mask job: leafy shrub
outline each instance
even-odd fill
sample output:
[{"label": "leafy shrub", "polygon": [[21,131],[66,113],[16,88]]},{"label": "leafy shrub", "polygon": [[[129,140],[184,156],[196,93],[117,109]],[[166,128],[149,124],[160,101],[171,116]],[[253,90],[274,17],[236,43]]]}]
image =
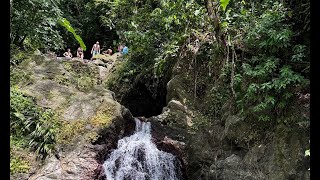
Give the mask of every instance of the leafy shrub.
[{"label": "leafy shrub", "polygon": [[34,99],[30,97],[26,96],[16,87],[12,87],[10,93],[10,131],[12,135],[18,138],[25,139],[29,142],[30,147],[35,150],[39,158],[43,159],[54,150],[56,130],[59,128],[59,123],[55,114],[49,109],[44,109],[37,106]]},{"label": "leafy shrub", "polygon": [[244,40],[246,46],[249,52],[253,52],[251,56],[247,55],[240,67],[238,73],[234,76],[237,93],[237,103],[243,113],[254,115],[260,120],[266,121],[270,120],[286,111],[286,107],[294,100],[294,94],[296,90],[305,88],[309,83],[307,79],[296,69],[288,61],[294,62],[307,60],[305,55],[306,49],[305,45],[293,44],[293,35],[292,26],[287,22],[288,11],[282,3],[277,2],[269,3],[265,4],[268,8],[262,12],[259,16],[252,16],[252,27],[247,30]]},{"label": "leafy shrub", "polygon": [[112,90],[112,89],[116,88],[116,86],[120,84],[123,85],[124,82],[122,82],[126,79],[129,80],[125,83],[133,82],[134,78],[139,72],[137,68],[133,63],[129,61],[127,61],[123,62],[117,63],[115,71],[111,74],[107,82],[106,81],[106,86]]},{"label": "leafy shrub", "polygon": [[35,103],[33,98],[25,96],[17,87],[12,87],[10,91],[10,132],[16,136],[22,137],[28,135],[31,131],[32,127],[31,126],[34,122],[41,110],[34,105]]},{"label": "leafy shrub", "polygon": [[10,54],[10,65],[11,65],[17,66],[18,65],[25,60],[29,58],[28,57],[31,55],[24,51],[21,51],[17,49],[12,48],[10,51],[11,51]]},{"label": "leafy shrub", "polygon": [[10,71],[10,83],[11,85],[24,84],[31,82],[32,82],[31,75],[31,73],[30,72],[21,70],[17,71],[13,68]]},{"label": "leafy shrub", "polygon": [[40,114],[38,118],[39,118],[34,130],[30,133],[30,137],[31,141],[29,143],[32,148],[36,150],[36,153],[39,154],[42,159],[44,159],[47,155],[52,153],[55,148],[55,140],[56,134],[60,125],[55,115],[52,110],[46,109],[48,110],[43,110]]},{"label": "leafy shrub", "polygon": [[63,40],[56,28],[56,26],[58,19],[62,14],[61,10],[57,6],[57,1],[33,0],[23,0],[19,1],[10,1],[10,33],[11,43],[23,48],[25,43],[29,46],[36,48],[49,49],[58,49],[63,47]]}]

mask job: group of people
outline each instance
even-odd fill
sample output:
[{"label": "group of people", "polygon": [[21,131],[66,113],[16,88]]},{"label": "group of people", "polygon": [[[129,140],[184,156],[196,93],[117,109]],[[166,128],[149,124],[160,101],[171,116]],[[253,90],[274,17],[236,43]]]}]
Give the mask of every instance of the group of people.
[{"label": "group of people", "polygon": [[[77,50],[77,58],[83,59],[84,57],[83,50],[80,46]],[[71,52],[71,49],[69,48],[68,47],[67,52],[66,52],[62,55],[68,59],[71,59],[73,56]]]},{"label": "group of people", "polygon": [[[93,46],[91,50],[92,58],[91,56],[91,60],[95,55],[100,54],[100,46],[98,40]],[[123,55],[128,54],[129,49],[128,48],[125,44],[122,44],[118,46],[118,50],[122,56]],[[77,50],[77,58],[83,59],[84,57],[84,53],[82,48],[80,46]],[[73,58],[73,56],[69,47],[67,50],[63,55],[65,58],[69,59]],[[110,46],[107,50],[108,51],[104,51],[103,54],[107,54],[112,55],[112,50]]]}]

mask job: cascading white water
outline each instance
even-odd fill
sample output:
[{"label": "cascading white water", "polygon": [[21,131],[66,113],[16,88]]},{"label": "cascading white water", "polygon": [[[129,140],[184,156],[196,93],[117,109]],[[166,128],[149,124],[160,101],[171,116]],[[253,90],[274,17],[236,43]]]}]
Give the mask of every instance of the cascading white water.
[{"label": "cascading white water", "polygon": [[135,131],[133,135],[124,138],[119,140],[117,149],[112,152],[107,160],[103,164],[107,180],[179,180],[177,171],[179,171],[175,166],[175,156],[169,153],[158,150],[155,144],[151,140],[151,126],[150,122],[142,122],[135,118],[136,126]]}]

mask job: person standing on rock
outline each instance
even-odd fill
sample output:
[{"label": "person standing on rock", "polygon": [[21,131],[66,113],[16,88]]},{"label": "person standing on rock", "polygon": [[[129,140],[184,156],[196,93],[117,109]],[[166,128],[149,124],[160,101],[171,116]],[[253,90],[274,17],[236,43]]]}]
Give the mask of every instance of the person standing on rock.
[{"label": "person standing on rock", "polygon": [[100,46],[98,40],[93,46],[91,52],[92,56],[91,61],[92,59],[94,56],[94,55],[99,54],[100,54]]}]

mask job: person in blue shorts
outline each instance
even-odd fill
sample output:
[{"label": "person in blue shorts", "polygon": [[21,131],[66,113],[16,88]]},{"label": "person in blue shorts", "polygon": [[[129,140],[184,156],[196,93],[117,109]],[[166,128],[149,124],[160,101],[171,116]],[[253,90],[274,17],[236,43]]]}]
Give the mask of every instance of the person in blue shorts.
[{"label": "person in blue shorts", "polygon": [[95,56],[93,55],[100,54],[100,46],[98,40],[93,46],[91,51],[92,57],[91,59]]}]

